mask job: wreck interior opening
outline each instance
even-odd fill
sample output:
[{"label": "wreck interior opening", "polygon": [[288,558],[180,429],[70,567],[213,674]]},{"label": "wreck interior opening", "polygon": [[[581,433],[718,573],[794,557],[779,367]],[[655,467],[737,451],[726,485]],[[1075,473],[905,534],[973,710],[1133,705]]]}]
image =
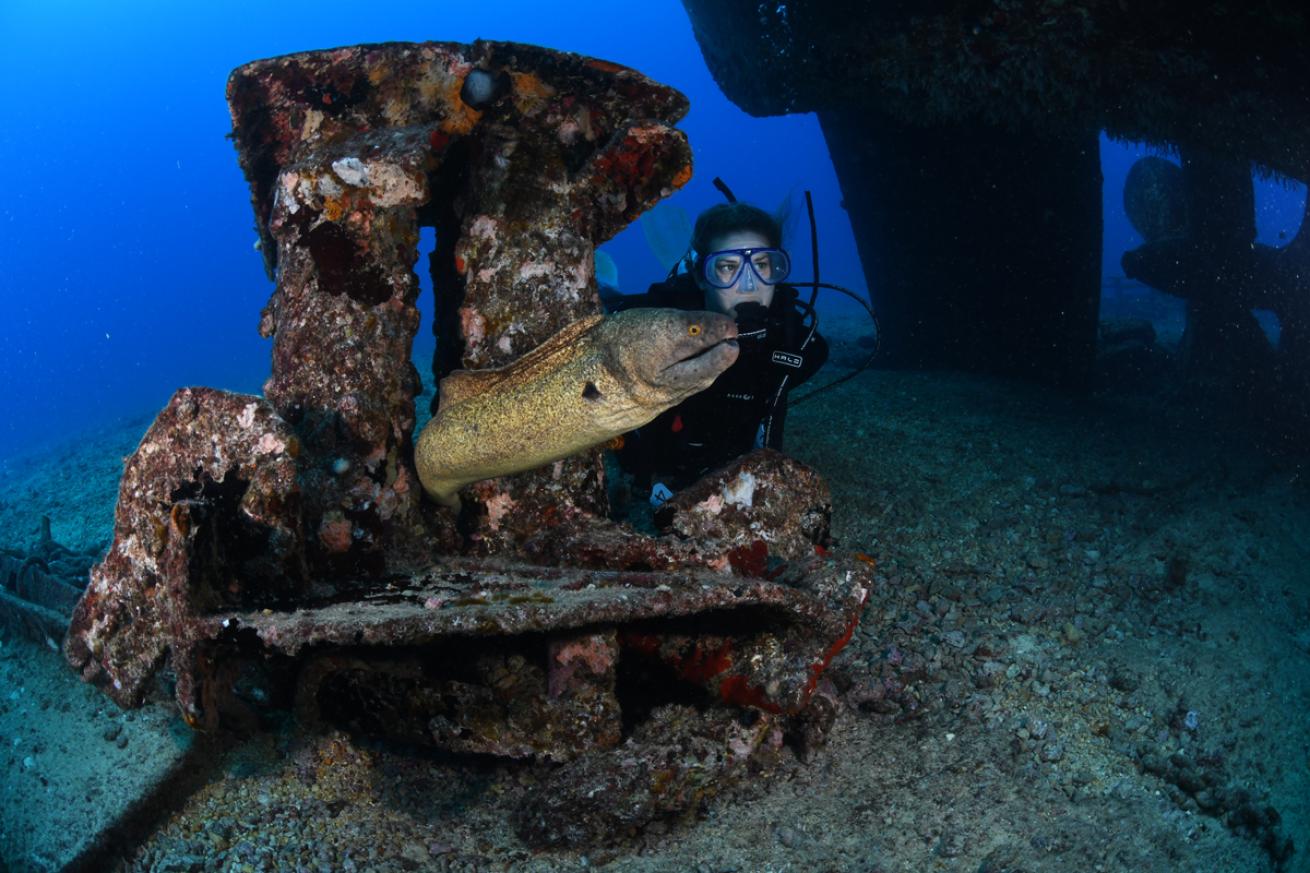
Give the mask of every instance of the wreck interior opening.
[{"label": "wreck interior opening", "polygon": [[[733,658],[727,640],[749,633],[781,635],[787,624],[783,616],[768,609],[747,607],[733,610],[714,610],[692,616],[635,622],[620,628],[620,655],[617,667],[615,688],[623,721],[623,737],[627,737],[659,707],[668,704],[684,704],[703,710],[719,702],[704,683],[692,680],[700,673],[711,673]],[[697,641],[690,654],[675,665],[641,648],[642,638],[663,638],[672,636]],[[744,707],[742,715],[759,711]]]},{"label": "wreck interior opening", "polygon": [[435,318],[436,306],[435,292],[433,286],[433,262],[436,252],[436,226],[420,223],[416,266],[415,270],[420,288],[417,304],[420,315],[420,324],[413,343],[411,358],[418,371],[424,393],[435,393],[435,386],[431,369],[436,350]]},{"label": "wreck interior opening", "polygon": [[[389,647],[384,651],[362,647],[316,647],[302,656],[298,670],[281,656],[242,672],[241,703],[271,721],[285,716],[291,708],[302,728],[333,726],[370,739],[392,741],[419,748],[454,748],[453,755],[474,755],[490,741],[512,746],[516,732],[545,732],[574,691],[559,691],[551,674],[550,651],[559,634],[527,633],[483,638],[455,636],[426,645]],[[782,613],[761,607],[745,607],[681,617],[631,622],[617,627],[617,654],[612,689],[600,684],[596,706],[616,705],[619,731],[608,739],[622,742],[664,705],[678,704],[706,711],[720,702],[704,681],[733,661],[732,640],[754,635],[782,635],[790,623]],[[645,641],[672,638],[689,640],[691,648],[674,663],[644,646]],[[566,636],[606,635],[616,628],[586,627],[571,629]],[[236,656],[244,649],[237,631],[223,644]],[[755,710],[745,706],[742,717],[751,718]],[[258,677],[271,684],[259,689]]]},{"label": "wreck interior opening", "polygon": [[420,239],[417,263],[421,292],[418,304],[421,321],[412,356],[421,377],[425,394],[430,391],[432,397],[428,409],[419,410],[415,434],[437,406],[439,380],[460,366],[464,351],[459,329],[459,308],[463,302],[464,282],[456,267],[456,248],[461,236],[462,217],[456,204],[468,180],[471,142],[460,139],[449,146],[440,165],[428,174],[429,199],[417,211]]}]

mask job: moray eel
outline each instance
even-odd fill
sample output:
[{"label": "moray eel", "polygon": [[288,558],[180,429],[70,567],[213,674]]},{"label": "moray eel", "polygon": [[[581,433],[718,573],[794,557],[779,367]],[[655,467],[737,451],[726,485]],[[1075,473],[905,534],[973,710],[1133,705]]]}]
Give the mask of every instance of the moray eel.
[{"label": "moray eel", "polygon": [[473,482],[536,468],[597,445],[651,421],[658,414],[707,387],[738,358],[736,322],[730,317],[715,313],[639,307],[608,316],[594,315],[573,323],[515,361],[499,369],[453,372],[440,382],[438,411],[421,433],[414,448],[417,471],[425,492],[445,506],[459,508],[458,489]]}]

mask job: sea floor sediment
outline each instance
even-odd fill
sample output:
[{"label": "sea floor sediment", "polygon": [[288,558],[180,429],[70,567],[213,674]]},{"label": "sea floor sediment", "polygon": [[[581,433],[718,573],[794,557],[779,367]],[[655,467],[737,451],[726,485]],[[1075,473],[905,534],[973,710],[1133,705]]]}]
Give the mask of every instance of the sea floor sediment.
[{"label": "sea floor sediment", "polygon": [[[1310,870],[1310,500],[1307,457],[1272,449],[1250,422],[1167,387],[1064,398],[1036,386],[977,376],[869,371],[791,411],[788,451],[823,474],[832,487],[837,544],[877,562],[876,588],[856,636],[829,669],[844,706],[824,747],[784,749],[749,779],[700,806],[688,820],[662,821],[589,850],[530,851],[510,826],[516,806],[549,767],[422,753],[330,732],[307,735],[288,721],[184,764],[204,777],[128,845],[100,857],[110,870],[704,870],[973,871]],[[96,777],[75,768],[145,766],[108,753],[147,746],[132,724],[157,724],[149,737],[173,738],[172,713],[151,707],[126,717],[62,666],[58,653],[9,637],[0,650],[1,851],[8,870],[51,870],[39,829],[68,827],[53,814]],[[0,477],[0,525],[20,541],[48,514],[57,540],[107,542],[113,506],[106,452],[129,452],[136,438],[128,432],[42,463],[34,459]],[[834,325],[834,367],[858,358],[852,337]]]}]

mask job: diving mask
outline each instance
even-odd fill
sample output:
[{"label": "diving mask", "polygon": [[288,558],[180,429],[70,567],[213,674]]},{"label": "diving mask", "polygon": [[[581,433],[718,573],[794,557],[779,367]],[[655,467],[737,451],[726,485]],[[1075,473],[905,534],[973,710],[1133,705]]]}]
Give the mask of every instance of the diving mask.
[{"label": "diving mask", "polygon": [[790,258],[782,248],[744,248],[720,250],[707,255],[701,263],[701,274],[707,283],[714,288],[725,289],[732,287],[741,278],[742,282],[739,290],[743,292],[753,291],[756,280],[768,285],[773,285],[786,279],[790,271]]}]

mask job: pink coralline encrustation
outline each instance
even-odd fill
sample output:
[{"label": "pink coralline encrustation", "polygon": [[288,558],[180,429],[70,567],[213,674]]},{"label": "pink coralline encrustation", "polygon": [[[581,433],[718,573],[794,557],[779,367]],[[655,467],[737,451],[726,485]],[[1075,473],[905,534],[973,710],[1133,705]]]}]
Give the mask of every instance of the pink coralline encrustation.
[{"label": "pink coralline encrustation", "polygon": [[[176,676],[176,697],[189,723],[213,725],[242,710],[231,689],[242,664],[294,662],[296,712],[310,724],[347,711],[360,730],[452,751],[565,761],[619,745],[624,729],[616,672],[621,659],[671,667],[727,707],[749,707],[779,720],[800,715],[814,695],[820,673],[853,632],[872,585],[868,566],[825,552],[830,495],[814,471],[773,452],[753,453],[684,492],[660,516],[671,535],[650,537],[610,520],[599,449],[526,473],[468,485],[461,516],[423,502],[413,465],[414,400],[422,381],[409,359],[418,322],[418,228],[436,227],[437,248],[430,263],[437,293],[435,374],[504,366],[566,325],[599,311],[593,267],[594,248],[690,177],[690,151],[674,124],[687,109],[683,96],[618,65],[530,46],[483,42],[363,45],[263,60],[235,70],[227,88],[236,144],[276,287],[259,326],[274,343],[264,399],[191,388],[174,396],[126,467],[112,548],[77,607],[65,646],[68,660],[125,706],[138,703],[152,674],[167,660]],[[721,710],[707,720],[679,716],[667,722],[723,734],[705,747],[722,760],[708,774],[728,774],[776,729],[737,729]],[[685,769],[667,781],[678,790],[632,812],[660,814],[695,800],[697,774]]]}]

